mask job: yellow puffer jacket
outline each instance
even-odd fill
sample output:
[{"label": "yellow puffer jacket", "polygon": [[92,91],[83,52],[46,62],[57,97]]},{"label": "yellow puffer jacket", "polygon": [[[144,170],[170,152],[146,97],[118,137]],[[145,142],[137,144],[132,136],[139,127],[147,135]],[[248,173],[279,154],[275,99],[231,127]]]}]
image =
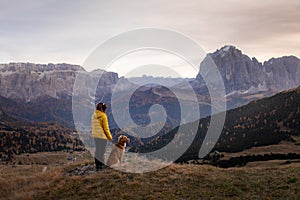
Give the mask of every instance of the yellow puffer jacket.
[{"label": "yellow puffer jacket", "polygon": [[104,112],[97,110],[95,110],[92,116],[91,123],[92,121],[92,137],[97,138],[112,140],[112,135],[111,135],[108,123],[108,120],[106,115]]}]

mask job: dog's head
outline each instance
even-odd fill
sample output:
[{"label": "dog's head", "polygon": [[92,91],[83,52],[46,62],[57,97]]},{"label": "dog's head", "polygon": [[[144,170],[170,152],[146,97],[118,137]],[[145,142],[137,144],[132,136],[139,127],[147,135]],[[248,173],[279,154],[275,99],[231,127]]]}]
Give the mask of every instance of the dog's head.
[{"label": "dog's head", "polygon": [[123,135],[122,135],[118,137],[118,143],[126,143],[130,141],[130,140],[127,136]]}]

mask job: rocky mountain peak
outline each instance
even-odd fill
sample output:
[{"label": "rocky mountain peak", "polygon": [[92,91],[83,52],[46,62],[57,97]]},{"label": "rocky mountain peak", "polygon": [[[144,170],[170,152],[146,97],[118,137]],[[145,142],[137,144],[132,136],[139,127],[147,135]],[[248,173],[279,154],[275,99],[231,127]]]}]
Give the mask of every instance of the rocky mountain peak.
[{"label": "rocky mountain peak", "polygon": [[294,56],[283,56],[285,57],[276,58],[272,58],[264,63],[264,70],[270,80],[272,80],[272,85],[277,88],[281,90],[283,90],[296,87],[300,85],[300,59]]},{"label": "rocky mountain peak", "polygon": [[213,53],[212,54],[218,55],[222,57],[230,55],[231,56],[240,56],[242,55],[242,51],[236,48],[235,46],[231,45],[226,45],[221,48],[217,50]]},{"label": "rocky mountain peak", "polygon": [[[233,46],[227,45],[212,53],[208,54],[208,56],[200,65],[200,71],[203,75],[204,73],[210,70],[210,66],[206,59],[212,58],[218,69],[223,79],[226,91],[227,94],[233,92],[245,92],[251,88],[251,87],[256,88],[260,90],[265,90],[268,83],[265,81],[267,80],[266,76],[263,72],[263,68],[261,63],[259,63],[256,59],[252,59],[244,54],[240,50]],[[199,72],[196,79],[201,80],[202,78]]]},{"label": "rocky mountain peak", "polygon": [[204,82],[200,74],[205,74],[210,70],[209,57],[214,61],[223,79],[227,94],[236,94],[256,93],[268,91],[280,91],[296,87],[300,85],[300,59],[294,56],[286,56],[278,58],[273,58],[261,64],[255,57],[251,58],[244,54],[234,46],[227,45],[212,53],[208,54],[208,56],[200,65],[200,72],[197,76],[196,79],[203,88]]},{"label": "rocky mountain peak", "polygon": [[222,47],[221,46],[220,51],[224,51],[231,52],[235,50],[239,51],[241,50],[238,50],[235,46],[231,45],[226,45]]}]

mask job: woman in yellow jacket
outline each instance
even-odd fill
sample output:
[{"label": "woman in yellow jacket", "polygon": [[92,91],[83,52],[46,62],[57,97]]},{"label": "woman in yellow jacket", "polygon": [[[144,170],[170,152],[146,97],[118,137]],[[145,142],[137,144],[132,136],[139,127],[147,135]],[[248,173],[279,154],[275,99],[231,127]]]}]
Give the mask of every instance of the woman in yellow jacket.
[{"label": "woman in yellow jacket", "polygon": [[94,138],[95,142],[96,149],[95,150],[95,161],[96,169],[97,171],[103,168],[104,164],[104,157],[105,149],[107,144],[107,140],[111,140],[112,142],[112,136],[109,129],[108,120],[105,111],[107,107],[104,103],[101,102],[97,104],[96,109],[93,114],[91,119],[92,125],[92,137]]}]

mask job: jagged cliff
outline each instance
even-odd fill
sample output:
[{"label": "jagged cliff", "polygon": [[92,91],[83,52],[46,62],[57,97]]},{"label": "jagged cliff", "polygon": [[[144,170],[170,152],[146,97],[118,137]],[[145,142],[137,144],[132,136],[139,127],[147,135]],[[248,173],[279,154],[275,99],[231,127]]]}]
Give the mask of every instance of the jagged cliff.
[{"label": "jagged cliff", "polygon": [[38,98],[47,96],[55,98],[70,98],[72,94],[74,82],[76,78],[77,73],[81,73],[87,76],[86,82],[82,82],[82,88],[87,89],[90,87],[90,80],[94,80],[101,73],[101,78],[98,84],[102,89],[116,83],[118,79],[117,73],[101,71],[99,70],[90,72],[86,72],[80,65],[60,64],[47,64],[19,63],[11,63],[9,64],[0,64],[0,95],[11,99],[29,102]]},{"label": "jagged cliff", "polygon": [[[227,94],[244,93],[250,94],[268,91],[271,90],[280,91],[296,87],[300,85],[300,60],[293,56],[287,56],[279,58],[273,58],[261,64],[256,58],[251,58],[244,54],[240,50],[233,46],[225,46],[220,49],[208,55],[215,63],[223,79],[226,91]],[[200,71],[203,75],[209,70],[208,57],[206,57],[200,66]],[[199,83],[198,86],[205,84],[199,72],[195,80]]]}]

